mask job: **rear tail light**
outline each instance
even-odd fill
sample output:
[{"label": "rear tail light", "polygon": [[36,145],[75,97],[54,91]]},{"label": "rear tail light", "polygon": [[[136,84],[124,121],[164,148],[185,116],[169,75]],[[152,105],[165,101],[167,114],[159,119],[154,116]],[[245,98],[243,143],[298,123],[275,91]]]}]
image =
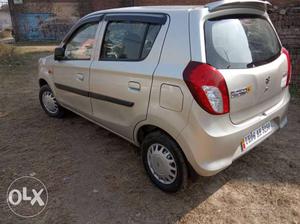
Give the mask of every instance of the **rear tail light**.
[{"label": "rear tail light", "polygon": [[229,112],[229,97],[228,92],[227,85],[224,78],[220,72],[215,68],[207,64],[192,61],[188,64],[183,73],[184,79],[188,87],[197,103],[206,111],[211,114],[218,115],[225,114]]},{"label": "rear tail light", "polygon": [[285,54],[285,55],[287,59],[288,65],[288,69],[286,77],[286,85],[285,85],[286,87],[290,84],[292,72],[292,68],[290,55],[287,49],[286,48],[282,48],[282,53]]}]

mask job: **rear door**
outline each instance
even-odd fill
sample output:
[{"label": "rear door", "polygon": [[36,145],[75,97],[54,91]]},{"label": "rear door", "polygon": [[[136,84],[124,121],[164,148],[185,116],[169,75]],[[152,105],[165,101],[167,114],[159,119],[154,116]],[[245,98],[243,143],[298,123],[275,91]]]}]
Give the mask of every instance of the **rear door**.
[{"label": "rear door", "polygon": [[211,19],[205,22],[206,58],[207,62],[217,68],[223,75],[226,80],[230,96],[230,117],[233,123],[238,124],[259,114],[264,112],[279,102],[282,99],[284,86],[281,81],[286,79],[287,71],[287,61],[285,55],[281,54],[281,45],[273,27],[267,18],[259,15],[246,15],[230,15]]},{"label": "rear door", "polygon": [[133,129],[138,122],[146,119],[147,111],[152,83],[152,76],[159,61],[160,54],[167,29],[167,19],[166,15],[154,14],[111,14],[106,16],[102,27],[100,45],[100,49],[99,60],[93,61],[90,72],[91,76],[90,81],[91,100],[93,109],[93,115],[96,120],[111,130],[118,133],[127,138],[132,139]]}]

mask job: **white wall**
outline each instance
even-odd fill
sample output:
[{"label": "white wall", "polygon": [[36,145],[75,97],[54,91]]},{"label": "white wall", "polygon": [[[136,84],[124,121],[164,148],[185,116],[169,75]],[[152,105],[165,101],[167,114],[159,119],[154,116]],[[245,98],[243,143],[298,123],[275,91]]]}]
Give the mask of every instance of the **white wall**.
[{"label": "white wall", "polygon": [[11,28],[12,26],[11,22],[11,18],[9,12],[0,10],[0,30],[2,30],[7,28]]}]

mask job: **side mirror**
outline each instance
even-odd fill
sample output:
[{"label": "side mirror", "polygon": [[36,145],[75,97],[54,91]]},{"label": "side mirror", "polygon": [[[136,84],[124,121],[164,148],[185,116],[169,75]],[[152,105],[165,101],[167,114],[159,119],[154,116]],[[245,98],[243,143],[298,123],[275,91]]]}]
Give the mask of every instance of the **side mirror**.
[{"label": "side mirror", "polygon": [[55,47],[54,58],[54,59],[60,61],[58,60],[63,60],[65,56],[65,49],[60,47],[56,48]]}]

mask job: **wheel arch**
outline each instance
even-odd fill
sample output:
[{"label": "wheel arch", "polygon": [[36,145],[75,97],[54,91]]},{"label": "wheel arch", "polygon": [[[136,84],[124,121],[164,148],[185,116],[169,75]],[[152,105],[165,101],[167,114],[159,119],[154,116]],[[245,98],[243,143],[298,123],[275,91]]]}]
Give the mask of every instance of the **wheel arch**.
[{"label": "wheel arch", "polygon": [[175,138],[171,136],[171,135],[161,128],[155,125],[147,124],[143,124],[145,125],[140,126],[136,132],[135,139],[135,141],[139,144],[137,145],[141,145],[141,144],[143,140],[148,134],[153,132],[156,131],[160,131],[172,138],[175,142],[176,142]]},{"label": "wheel arch", "polygon": [[40,78],[39,81],[39,87],[41,87],[45,85],[48,85],[49,86],[48,82],[44,79],[42,78]]},{"label": "wheel arch", "polygon": [[138,146],[140,146],[143,140],[148,134],[153,132],[155,131],[159,131],[170,137],[177,145],[181,151],[183,155],[188,168],[188,175],[194,179],[198,176],[196,173],[196,172],[188,160],[184,151],[176,139],[176,137],[171,135],[167,131],[160,127],[156,125],[150,124],[144,124],[136,128],[137,129],[135,133],[135,142],[136,142]]}]

